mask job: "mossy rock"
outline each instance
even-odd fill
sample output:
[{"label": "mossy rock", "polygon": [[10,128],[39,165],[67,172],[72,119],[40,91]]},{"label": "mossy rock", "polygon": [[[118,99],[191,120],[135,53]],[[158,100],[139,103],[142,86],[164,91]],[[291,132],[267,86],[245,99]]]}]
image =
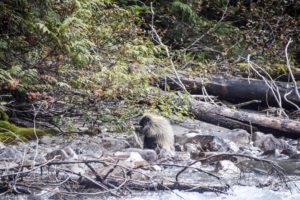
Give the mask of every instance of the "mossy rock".
[{"label": "mossy rock", "polygon": [[45,129],[31,128],[27,128],[17,127],[16,125],[9,123],[11,122],[1,120],[0,123],[0,141],[8,143],[20,141],[24,141],[33,140],[37,138],[35,137],[40,137],[46,135],[54,135],[58,132],[54,129]]}]

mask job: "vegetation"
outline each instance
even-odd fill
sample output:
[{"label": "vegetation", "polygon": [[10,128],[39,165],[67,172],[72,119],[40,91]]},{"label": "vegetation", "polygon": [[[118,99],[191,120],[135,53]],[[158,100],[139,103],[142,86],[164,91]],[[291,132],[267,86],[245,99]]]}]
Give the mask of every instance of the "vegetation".
[{"label": "vegetation", "polygon": [[[245,58],[249,54],[273,76],[286,71],[285,65],[284,48],[290,37],[294,40],[290,50],[294,68],[299,60],[299,49],[296,45],[299,41],[299,16],[300,4],[295,1],[280,1],[270,0],[266,1],[220,0],[158,0],[151,5],[151,1],[121,0],[1,0],[0,5],[0,104],[7,109],[7,113],[17,115],[22,119],[26,114],[15,111],[16,105],[39,104],[45,110],[63,101],[66,110],[78,105],[77,110],[85,110],[84,115],[88,122],[95,120],[93,116],[97,114],[97,120],[114,124],[117,130],[122,131],[134,128],[129,123],[125,123],[131,116],[140,114],[145,110],[159,111],[165,115],[187,115],[188,106],[184,99],[180,100],[162,94],[157,86],[153,84],[160,75],[173,71],[170,58],[178,69],[187,68],[191,71],[205,74],[216,73],[227,73],[241,75],[245,69]],[[47,121],[59,126],[68,124],[69,130],[74,130],[72,115],[63,115],[59,112],[47,117]],[[151,37],[151,22],[164,43],[157,43],[155,37]],[[7,120],[1,110],[2,120],[0,127],[6,127]],[[168,58],[163,44],[169,47],[171,54]],[[26,117],[32,118],[36,113],[31,109]],[[7,104],[13,99],[14,103]]]}]

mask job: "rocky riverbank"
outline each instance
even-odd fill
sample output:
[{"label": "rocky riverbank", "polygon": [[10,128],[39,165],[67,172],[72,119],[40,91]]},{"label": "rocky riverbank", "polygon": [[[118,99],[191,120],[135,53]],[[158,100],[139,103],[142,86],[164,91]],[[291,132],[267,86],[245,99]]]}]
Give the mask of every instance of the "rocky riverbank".
[{"label": "rocky riverbank", "polygon": [[267,189],[284,191],[295,190],[300,171],[299,141],[290,139],[279,138],[259,132],[249,133],[241,129],[230,130],[195,120],[187,119],[178,123],[178,119],[172,119],[175,136],[176,156],[171,156],[162,152],[158,154],[153,150],[144,150],[139,147],[136,135],[119,134],[103,131],[98,135],[73,135],[73,137],[62,136],[45,136],[34,141],[12,145],[0,144],[0,159],[1,181],[0,190],[5,192],[4,196],[8,198],[21,197],[25,199],[63,199],[74,198],[83,199],[87,197],[92,198],[113,196],[117,198],[130,195],[137,191],[156,190],[200,192],[211,191],[224,194],[230,193],[230,188],[238,186],[248,186]]}]

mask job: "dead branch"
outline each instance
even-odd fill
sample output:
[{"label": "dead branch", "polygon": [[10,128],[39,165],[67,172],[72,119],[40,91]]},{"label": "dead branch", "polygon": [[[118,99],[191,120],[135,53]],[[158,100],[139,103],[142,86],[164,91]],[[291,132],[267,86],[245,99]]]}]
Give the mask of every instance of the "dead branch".
[{"label": "dead branch", "polygon": [[273,169],[275,173],[286,186],[288,188],[287,182],[288,182],[284,171],[278,164],[273,161],[265,159],[262,159],[247,155],[239,154],[232,154],[222,153],[220,154],[219,154],[211,156],[197,160],[193,162],[187,166],[185,166],[182,170],[178,172],[176,176],[176,180],[178,179],[179,175],[183,173],[185,171],[190,167],[195,164],[199,162],[207,164],[223,160],[232,160],[232,159],[237,157],[250,159],[253,160],[265,163],[272,169]]}]

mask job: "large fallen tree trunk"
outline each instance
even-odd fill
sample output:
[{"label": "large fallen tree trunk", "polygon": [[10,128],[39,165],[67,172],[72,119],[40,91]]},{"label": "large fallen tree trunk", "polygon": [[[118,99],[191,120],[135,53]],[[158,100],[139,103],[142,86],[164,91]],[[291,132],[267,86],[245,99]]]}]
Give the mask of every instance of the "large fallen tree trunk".
[{"label": "large fallen tree trunk", "polygon": [[[258,100],[265,104],[266,104],[278,107],[278,103],[274,97],[267,84],[263,80],[259,80],[242,78],[226,78],[214,76],[212,77],[189,77],[183,73],[180,73],[180,78],[182,82],[185,86],[187,90],[193,94],[202,94],[202,90],[203,86],[204,86],[209,95],[214,95],[221,99],[230,101],[235,103],[239,103],[252,100]],[[295,90],[294,85],[282,82],[275,82],[278,88],[279,95],[281,99],[283,107],[292,108],[296,108],[286,101],[284,96],[289,92],[292,91],[289,95],[286,96],[287,99],[300,107],[300,97],[296,94]],[[177,89],[180,87],[173,81],[168,81],[167,84],[173,89]],[[161,85],[164,85],[166,82],[164,78],[162,78]],[[298,87],[299,94],[300,92],[300,84]],[[174,77],[170,77],[172,78],[177,79]]]},{"label": "large fallen tree trunk", "polygon": [[268,132],[272,133],[276,135],[280,135],[284,134],[286,136],[296,138],[300,138],[300,122],[292,120],[273,117],[267,116],[260,114],[253,113],[249,113],[228,108],[204,102],[193,100],[195,99],[190,99],[191,110],[196,117],[198,119],[217,125],[223,126],[231,129],[238,128],[246,129],[250,132],[260,130],[258,131]]}]

